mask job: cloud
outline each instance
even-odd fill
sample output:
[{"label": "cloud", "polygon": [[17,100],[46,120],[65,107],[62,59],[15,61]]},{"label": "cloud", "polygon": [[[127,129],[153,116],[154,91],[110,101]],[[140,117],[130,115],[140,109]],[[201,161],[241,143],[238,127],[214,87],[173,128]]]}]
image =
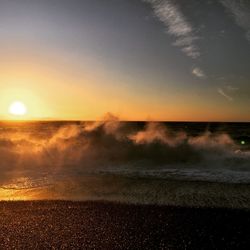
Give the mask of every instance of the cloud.
[{"label": "cloud", "polygon": [[223,5],[231,14],[235,20],[235,21],[237,24],[238,25],[246,31],[246,37],[249,42],[250,42],[250,9],[249,0],[222,0],[220,1]]},{"label": "cloud", "polygon": [[231,92],[239,90],[239,88],[229,85],[228,86],[227,84],[226,89]]},{"label": "cloud", "polygon": [[175,37],[176,41],[174,42],[174,46],[180,47],[183,52],[188,56],[195,59],[199,57],[200,53],[199,48],[195,45],[195,41],[200,38],[196,36],[194,29],[190,23],[183,14],[179,8],[176,4],[169,0],[143,0],[146,2],[150,3],[156,16],[166,27],[167,33]]},{"label": "cloud", "polygon": [[224,96],[227,100],[232,101],[233,99],[231,96],[226,93],[225,92],[222,88],[218,88],[217,90],[220,95]]},{"label": "cloud", "polygon": [[203,70],[197,67],[195,67],[194,69],[193,67],[192,73],[193,75],[199,78],[204,79],[206,78],[206,75],[203,71]]}]

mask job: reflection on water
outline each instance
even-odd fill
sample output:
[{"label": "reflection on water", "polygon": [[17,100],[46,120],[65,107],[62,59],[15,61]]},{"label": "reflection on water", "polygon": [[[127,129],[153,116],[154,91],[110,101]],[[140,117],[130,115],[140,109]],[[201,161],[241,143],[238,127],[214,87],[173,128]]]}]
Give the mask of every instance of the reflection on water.
[{"label": "reflection on water", "polygon": [[2,185],[2,187],[0,188],[7,190],[18,190],[31,189],[48,186],[51,185],[51,184],[48,179],[44,177],[45,178],[35,179],[33,177],[33,179],[26,177],[20,177],[15,179],[14,179],[8,184]]},{"label": "reflection on water", "polygon": [[242,184],[220,183],[216,182],[212,183],[207,182],[175,180],[152,178],[134,178],[117,175],[87,175],[84,178],[80,177],[76,182],[66,178],[63,180],[55,182],[51,185],[41,187],[37,187],[25,189],[0,189],[1,198],[7,200],[35,200],[39,199],[72,200],[107,200],[133,203],[154,204],[162,204],[182,206],[228,207],[233,208],[250,208],[250,184]]},{"label": "reflection on water", "polygon": [[33,179],[26,177],[20,177],[9,181],[11,182],[2,185],[0,191],[0,196],[2,200],[26,200],[35,199],[46,198],[45,196],[43,197],[40,196],[39,193],[43,194],[46,188],[52,184],[45,178],[37,179]]}]

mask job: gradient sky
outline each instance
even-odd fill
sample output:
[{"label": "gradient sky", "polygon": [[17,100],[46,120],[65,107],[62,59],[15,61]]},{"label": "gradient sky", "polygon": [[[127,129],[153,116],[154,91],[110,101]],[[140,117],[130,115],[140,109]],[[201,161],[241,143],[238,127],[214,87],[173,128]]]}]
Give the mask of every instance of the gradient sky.
[{"label": "gradient sky", "polygon": [[133,0],[0,0],[0,119],[9,119],[8,107],[15,99],[26,103],[28,110],[27,119],[97,119],[107,112],[111,112],[126,120],[152,120],[225,121],[250,121],[250,4],[248,0]]}]

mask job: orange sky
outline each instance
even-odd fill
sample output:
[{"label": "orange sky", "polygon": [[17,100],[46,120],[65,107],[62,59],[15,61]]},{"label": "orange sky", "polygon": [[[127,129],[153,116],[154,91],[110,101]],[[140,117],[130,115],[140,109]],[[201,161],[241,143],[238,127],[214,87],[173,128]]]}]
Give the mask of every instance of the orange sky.
[{"label": "orange sky", "polygon": [[[101,119],[108,111],[124,120],[209,121],[250,121],[249,85],[250,69],[249,28],[238,21],[233,9],[226,4],[211,5],[207,2],[189,7],[181,2],[175,1],[159,4],[155,1],[113,1],[111,5],[103,1],[53,1],[46,0],[42,1],[5,1],[1,4],[0,13],[0,119],[91,120]],[[21,117],[8,114],[9,106],[16,101],[22,101],[27,107],[28,113]],[[249,13],[243,5],[236,6],[241,17],[248,17]],[[216,22],[210,20],[213,15]]]},{"label": "orange sky", "polygon": [[[84,67],[79,70],[74,64],[64,63],[60,62],[54,58],[45,57],[40,55],[36,57],[27,53],[24,55],[16,53],[16,57],[9,57],[1,61],[0,66],[0,115],[1,119],[33,119],[37,120],[41,119],[68,120],[90,120],[101,119],[105,113],[111,112],[118,116],[124,120],[177,120],[227,120],[231,118],[225,111],[222,116],[222,107],[220,108],[210,103],[204,104],[203,100],[197,96],[193,98],[184,94],[173,96],[170,95],[167,97],[155,94],[153,89],[131,89],[130,85],[122,84],[118,84],[121,77],[115,73],[104,74],[104,69],[95,70],[91,69],[91,65]],[[21,101],[27,106],[28,112],[24,117],[16,117],[8,113],[8,107],[15,101]],[[207,108],[205,113],[203,107]],[[198,105],[199,101],[202,105]],[[93,70],[95,73],[91,74]]]}]

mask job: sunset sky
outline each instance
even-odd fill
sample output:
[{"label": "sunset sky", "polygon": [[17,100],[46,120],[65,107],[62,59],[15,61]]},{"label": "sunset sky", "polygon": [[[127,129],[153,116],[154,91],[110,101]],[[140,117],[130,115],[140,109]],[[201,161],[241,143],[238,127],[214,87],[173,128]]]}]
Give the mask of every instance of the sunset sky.
[{"label": "sunset sky", "polygon": [[98,119],[107,112],[113,113],[125,120],[149,120],[206,121],[250,121],[250,4],[249,0],[105,0],[0,0],[0,119],[14,119],[8,112],[9,106],[15,101],[21,101],[26,105],[28,111],[23,119],[62,119],[91,120]]}]

